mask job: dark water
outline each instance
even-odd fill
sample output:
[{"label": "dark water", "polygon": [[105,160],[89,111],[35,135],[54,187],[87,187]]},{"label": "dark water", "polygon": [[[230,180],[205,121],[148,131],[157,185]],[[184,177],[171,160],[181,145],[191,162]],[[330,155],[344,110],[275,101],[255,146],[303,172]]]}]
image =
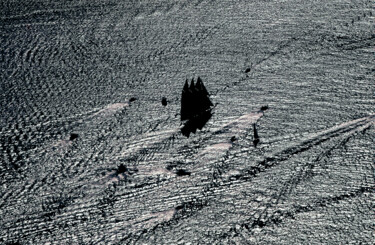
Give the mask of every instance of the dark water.
[{"label": "dark water", "polygon": [[[0,243],[41,244],[208,244],[221,243],[248,244],[322,244],[353,243],[372,244],[374,240],[374,135],[374,40],[374,5],[372,1],[225,1],[31,1],[22,3],[5,0],[0,3],[0,143],[1,147],[0,162]],[[179,117],[181,92],[185,79],[202,78],[216,107],[206,126],[188,138],[181,135]],[[255,122],[260,140],[255,149],[253,131]],[[270,106],[264,113],[258,109],[266,105]],[[166,106],[160,102],[164,96],[168,102]]]}]

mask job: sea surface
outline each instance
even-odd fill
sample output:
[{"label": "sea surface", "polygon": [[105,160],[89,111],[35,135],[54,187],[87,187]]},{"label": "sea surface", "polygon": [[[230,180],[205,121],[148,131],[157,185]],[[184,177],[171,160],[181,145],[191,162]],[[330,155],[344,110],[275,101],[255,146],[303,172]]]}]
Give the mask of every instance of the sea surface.
[{"label": "sea surface", "polygon": [[[280,1],[144,0],[18,1],[2,0],[0,7],[0,244],[374,244],[375,238],[375,154],[374,108],[375,42],[375,4],[369,0],[347,0],[317,1],[287,0]],[[181,92],[186,79],[195,79],[202,78],[214,105],[213,115],[204,127],[188,137],[181,135],[180,106]],[[259,135],[259,144],[254,144],[254,124]],[[167,106],[161,104],[163,96],[167,99]],[[269,109],[262,111],[261,107],[267,105]]]}]

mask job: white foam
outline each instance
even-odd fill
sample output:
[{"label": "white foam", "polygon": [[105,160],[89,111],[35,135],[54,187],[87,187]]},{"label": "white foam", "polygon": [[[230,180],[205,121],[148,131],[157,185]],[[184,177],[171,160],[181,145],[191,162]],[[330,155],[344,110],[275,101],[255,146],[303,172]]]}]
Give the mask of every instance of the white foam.
[{"label": "white foam", "polygon": [[110,116],[114,114],[120,110],[124,109],[124,108],[129,106],[129,103],[116,103],[108,105],[107,106],[95,113],[91,116],[90,117],[90,118],[95,117],[99,117]]}]

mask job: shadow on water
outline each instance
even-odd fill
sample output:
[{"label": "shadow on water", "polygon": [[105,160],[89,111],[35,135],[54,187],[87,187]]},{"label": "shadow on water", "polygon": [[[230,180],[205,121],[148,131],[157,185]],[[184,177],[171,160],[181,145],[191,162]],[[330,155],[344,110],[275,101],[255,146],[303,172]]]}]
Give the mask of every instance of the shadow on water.
[{"label": "shadow on water", "polygon": [[197,129],[201,130],[205,125],[211,117],[212,115],[211,111],[209,110],[195,117],[188,120],[187,121],[181,129],[181,132],[184,136],[189,137],[191,133],[195,133],[197,130]]},{"label": "shadow on water", "polygon": [[166,98],[164,97],[163,96],[161,102],[163,106],[167,106],[168,102]]},{"label": "shadow on water", "polygon": [[257,146],[260,141],[260,140],[256,127],[256,123],[254,123],[253,126],[254,132],[254,136],[253,141],[254,147],[258,147]]},{"label": "shadow on water", "polygon": [[72,141],[78,138],[80,136],[76,133],[71,133],[70,136],[69,140]]},{"label": "shadow on water", "polygon": [[179,176],[189,176],[192,174],[190,172],[183,169],[180,169],[176,171],[176,175]]}]

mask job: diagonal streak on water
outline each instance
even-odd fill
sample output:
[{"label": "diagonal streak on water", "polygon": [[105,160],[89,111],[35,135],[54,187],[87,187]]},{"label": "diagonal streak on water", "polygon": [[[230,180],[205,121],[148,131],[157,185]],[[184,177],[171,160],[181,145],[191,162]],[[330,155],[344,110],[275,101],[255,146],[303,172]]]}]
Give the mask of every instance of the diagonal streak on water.
[{"label": "diagonal streak on water", "polygon": [[[354,134],[365,130],[374,124],[374,114],[366,117],[350,121],[312,135],[301,140],[300,142],[269,155],[264,159],[269,159],[267,164],[261,162],[258,166],[263,169],[254,174],[252,178],[256,177],[256,175],[278,164],[284,160],[288,159],[301,152],[309,149],[314,146],[318,145],[329,139],[349,137]],[[227,131],[222,133],[217,132],[215,139],[217,142],[206,147],[194,157],[195,163],[192,169],[194,172],[190,178],[191,182],[196,183],[191,178],[202,178],[202,173],[206,169],[211,167],[209,165],[218,160],[232,147],[228,137],[234,135],[240,136],[244,134],[250,126],[262,116],[258,113],[245,115],[222,127],[222,131]],[[151,195],[154,191],[161,192],[160,186],[157,188],[147,189],[146,191]],[[169,181],[167,185],[163,185],[162,188],[166,190],[173,187],[173,183]],[[152,220],[144,221],[145,226],[150,226],[150,222],[155,222],[156,225],[157,218]],[[225,186],[233,184],[233,181],[229,181],[228,183],[224,183],[219,189],[225,188]],[[249,181],[248,177],[238,180],[234,182],[238,184],[242,181]],[[193,196],[198,194],[190,193]],[[171,220],[174,216],[170,216]]]},{"label": "diagonal streak on water", "polygon": [[[179,177],[174,173],[158,165],[137,165],[138,171],[132,177],[147,182],[148,177],[169,176],[166,180],[160,182],[156,185],[150,185],[146,188],[130,190],[131,195],[126,197],[127,201],[136,203],[141,200],[145,201],[151,198],[152,202],[158,203],[163,200],[152,196],[165,197],[166,192],[170,196],[162,202],[170,203],[163,210],[156,211],[144,210],[142,215],[138,215],[123,222],[121,230],[127,227],[136,230],[153,227],[158,224],[172,220],[176,212],[175,207],[180,203],[184,203],[195,197],[200,197],[210,184],[212,172],[216,169],[215,163],[221,160],[230,150],[234,144],[230,139],[234,136],[240,140],[252,129],[252,125],[257,122],[263,116],[263,112],[255,112],[243,115],[225,124],[220,128],[212,133],[206,140],[206,147],[189,157],[194,163],[189,170],[193,173],[189,176]],[[366,117],[347,122],[307,137],[294,144],[275,151],[265,157],[265,161],[259,163],[255,173],[253,168],[243,171],[243,177],[235,181],[237,183],[250,180],[262,172],[281,163],[282,161],[290,158],[294,155],[309,149],[326,141],[338,137],[349,137],[355,133],[366,129],[374,124],[374,114]],[[119,160],[133,155],[142,154],[143,150],[149,149],[153,152],[159,149],[158,145],[173,138],[178,137],[180,128],[176,128],[144,134],[143,139],[134,143],[130,142],[125,150],[111,157],[112,160]],[[108,186],[113,184],[117,185],[129,177],[125,174],[118,174],[112,171],[103,178],[96,176],[94,182],[87,182],[83,186],[77,183],[86,194],[85,203],[96,200]],[[86,124],[99,123],[104,118],[113,116],[116,112],[126,107],[128,104],[111,104],[92,115],[87,117]],[[69,216],[79,212],[83,208],[78,203],[69,209]],[[26,185],[30,193],[35,193],[38,184],[34,182]],[[7,194],[3,196],[4,203],[12,196],[18,196],[25,193],[24,189],[21,193]],[[178,200],[173,200],[173,192],[179,195]],[[169,160],[170,155],[162,155],[165,161]],[[234,184],[230,181],[227,183],[223,182],[223,186]],[[184,190],[177,187],[183,182]],[[298,172],[295,178],[302,179],[297,176],[302,174]],[[129,207],[129,213],[133,207]],[[282,190],[279,195],[286,191]]]}]

